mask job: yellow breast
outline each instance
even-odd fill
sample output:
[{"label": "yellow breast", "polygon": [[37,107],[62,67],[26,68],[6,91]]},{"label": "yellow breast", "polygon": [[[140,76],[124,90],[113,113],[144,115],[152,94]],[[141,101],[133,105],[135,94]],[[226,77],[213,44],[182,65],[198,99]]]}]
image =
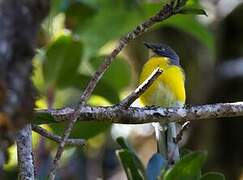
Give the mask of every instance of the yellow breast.
[{"label": "yellow breast", "polygon": [[167,107],[170,107],[184,104],[186,98],[184,82],[185,81],[183,69],[180,67],[175,65],[171,65],[168,58],[160,57],[153,57],[148,60],[148,61],[144,66],[140,76],[140,83],[141,83],[158,67],[160,67],[163,71],[163,72],[160,76],[144,94],[140,97],[140,101],[145,105],[155,105]]}]

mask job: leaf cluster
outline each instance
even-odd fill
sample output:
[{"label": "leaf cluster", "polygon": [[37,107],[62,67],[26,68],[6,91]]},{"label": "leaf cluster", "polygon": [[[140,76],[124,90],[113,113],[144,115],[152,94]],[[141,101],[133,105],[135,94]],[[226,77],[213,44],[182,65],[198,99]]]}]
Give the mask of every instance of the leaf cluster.
[{"label": "leaf cluster", "polygon": [[175,165],[169,168],[167,166],[167,162],[165,158],[160,153],[155,153],[150,159],[146,167],[145,168],[135,152],[131,147],[125,140],[124,138],[120,137],[116,139],[122,150],[117,150],[117,154],[129,180],[170,180],[178,180],[176,179],[185,180],[225,180],[224,175],[218,172],[209,172],[202,174],[202,169],[206,159],[207,153],[203,151],[197,151],[193,152],[189,151],[183,154],[183,155],[179,161],[175,163]]}]

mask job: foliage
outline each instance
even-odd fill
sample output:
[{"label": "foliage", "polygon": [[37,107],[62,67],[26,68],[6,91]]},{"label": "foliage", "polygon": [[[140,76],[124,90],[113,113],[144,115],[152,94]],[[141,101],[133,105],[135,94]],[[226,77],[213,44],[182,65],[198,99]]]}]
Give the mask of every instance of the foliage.
[{"label": "foliage", "polygon": [[[138,24],[142,21],[151,16],[161,7],[159,3],[152,3],[132,1],[128,3],[126,0],[115,0],[112,4],[109,0],[93,1],[76,0],[72,1],[66,0],[54,0],[52,6],[50,16],[48,20],[48,26],[44,26],[46,31],[51,37],[45,46],[40,49],[41,56],[37,56],[36,60],[41,60],[42,64],[36,67],[36,71],[42,72],[44,86],[39,89],[44,97],[50,98],[50,91],[54,97],[60,91],[65,91],[69,93],[71,87],[82,92],[96,69],[101,64],[105,57],[101,52],[101,47],[105,46],[107,42],[111,42],[115,40],[130,31]],[[119,56],[114,62],[99,83],[94,92],[95,95],[98,95],[106,99],[112,104],[119,102],[121,92],[130,85],[132,72],[130,66],[123,56]],[[187,32],[191,34],[210,49],[213,49],[214,43],[212,38],[210,32],[191,15],[187,17],[185,16],[177,15],[166,21],[163,25],[174,27]],[[111,124],[103,125],[96,123],[90,123],[79,123],[76,127],[78,132],[75,136],[81,135],[81,137],[92,137],[97,134],[108,128]],[[207,14],[201,8],[198,2],[194,0],[187,1],[182,1],[174,1],[175,12],[179,12],[185,14]],[[55,125],[51,125],[55,132],[61,132],[63,125]],[[52,123],[53,121],[52,117],[46,116],[42,123]],[[93,130],[92,136],[84,133],[87,128],[92,126]],[[65,100],[57,106],[65,106],[71,102]],[[37,124],[42,122],[38,116],[33,122]],[[64,14],[64,20],[58,20],[59,14]],[[181,9],[181,5],[187,3],[189,4]],[[38,84],[38,78],[34,78],[36,84]],[[55,24],[59,24],[59,29],[57,29]],[[112,8],[112,16],[109,15]],[[50,29],[54,31],[51,34]],[[49,22],[53,22],[51,26]],[[170,3],[168,1],[163,3]]]},{"label": "foliage", "polygon": [[[76,97],[73,88],[79,96],[91,78],[96,69],[103,61],[109,50],[114,47],[114,42],[145,20],[154,14],[165,4],[171,2],[170,0],[157,3],[146,1],[126,0],[52,0],[51,11],[49,16],[43,24],[40,36],[41,45],[34,60],[35,66],[35,70],[33,80],[40,94],[39,100],[46,102],[37,108],[46,108],[49,100],[54,99],[53,107],[61,107],[69,105],[75,105],[78,98],[71,98],[72,95]],[[154,154],[145,168],[134,151],[122,138],[118,138],[118,142],[122,148],[117,154],[126,172],[128,179],[146,179],[151,180],[162,175],[166,179],[173,179],[179,175],[185,179],[190,179],[199,176],[204,180],[225,178],[221,174],[213,172],[199,175],[206,156],[204,152],[198,152],[190,153],[181,159],[173,168],[166,170],[166,159],[159,154]],[[163,23],[157,25],[155,28],[161,28],[168,26],[179,30],[188,33],[213,53],[215,44],[213,36],[206,26],[197,20],[195,15],[206,15],[206,13],[200,6],[197,0],[174,0],[175,12],[180,14],[170,18]],[[104,105],[104,102],[99,102],[98,97],[105,99],[107,104],[115,104],[119,102],[121,95],[131,84],[133,77],[132,67],[127,58],[124,54],[117,57],[96,88],[93,97],[96,98],[94,105]],[[72,133],[72,137],[76,137],[89,139],[107,131],[111,127],[111,123],[84,122],[78,122],[75,127]],[[38,114],[33,121],[34,124],[48,124],[52,131],[57,134],[62,134],[65,124],[55,123],[54,117],[48,114]],[[186,7],[177,9],[181,3],[187,3]],[[66,94],[60,99],[58,98],[59,94]]]},{"label": "foliage", "polygon": [[125,140],[124,138],[120,137],[116,139],[118,143],[122,149],[117,151],[117,154],[125,170],[128,179],[131,180],[143,179],[152,180],[158,179],[169,180],[175,180],[179,178],[181,180],[209,180],[213,179],[218,180],[223,180],[225,179],[223,174],[216,172],[209,172],[201,175],[202,168],[205,162],[206,158],[206,154],[204,151],[200,151],[190,152],[185,155],[177,162],[176,162],[174,166],[169,168],[167,167],[167,163],[165,159],[161,154],[155,153],[149,161],[145,171],[143,166],[141,162],[134,151]]}]

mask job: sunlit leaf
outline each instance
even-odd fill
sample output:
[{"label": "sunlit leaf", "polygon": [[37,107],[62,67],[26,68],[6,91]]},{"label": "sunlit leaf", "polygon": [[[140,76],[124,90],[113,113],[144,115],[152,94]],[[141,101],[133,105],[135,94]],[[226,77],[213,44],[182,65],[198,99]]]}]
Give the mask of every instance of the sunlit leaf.
[{"label": "sunlit leaf", "polygon": [[134,5],[129,2],[118,0],[113,2],[107,1],[99,4],[100,6],[98,11],[93,18],[83,24],[84,23],[80,23],[80,28],[75,33],[79,34],[82,40],[85,44],[87,49],[86,48],[86,53],[90,56],[97,52],[97,50],[101,47],[106,43],[112,40],[118,39],[125,34],[130,31],[139,23],[140,23],[143,18],[143,14],[139,6],[135,4]]}]

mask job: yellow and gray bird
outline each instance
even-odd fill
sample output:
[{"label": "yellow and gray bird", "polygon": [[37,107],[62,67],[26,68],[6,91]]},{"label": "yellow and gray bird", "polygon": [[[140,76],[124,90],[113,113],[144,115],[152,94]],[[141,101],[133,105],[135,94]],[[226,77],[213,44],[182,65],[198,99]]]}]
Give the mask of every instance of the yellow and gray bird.
[{"label": "yellow and gray bird", "polygon": [[[184,72],[180,64],[179,57],[173,49],[168,46],[164,44],[152,43],[144,43],[147,48],[152,52],[147,62],[146,62],[140,75],[140,84],[147,79],[155,69],[159,67],[163,72],[140,98],[141,103],[148,106],[152,105],[164,107],[177,107],[184,106],[186,97],[185,88],[185,77]],[[167,125],[163,125],[159,123],[152,123],[155,127],[155,134],[157,139],[158,145],[158,151],[164,155],[168,161],[169,159],[172,165],[175,162],[179,159],[179,150],[178,145],[174,142],[177,135],[176,124],[174,123],[168,123]]]}]

